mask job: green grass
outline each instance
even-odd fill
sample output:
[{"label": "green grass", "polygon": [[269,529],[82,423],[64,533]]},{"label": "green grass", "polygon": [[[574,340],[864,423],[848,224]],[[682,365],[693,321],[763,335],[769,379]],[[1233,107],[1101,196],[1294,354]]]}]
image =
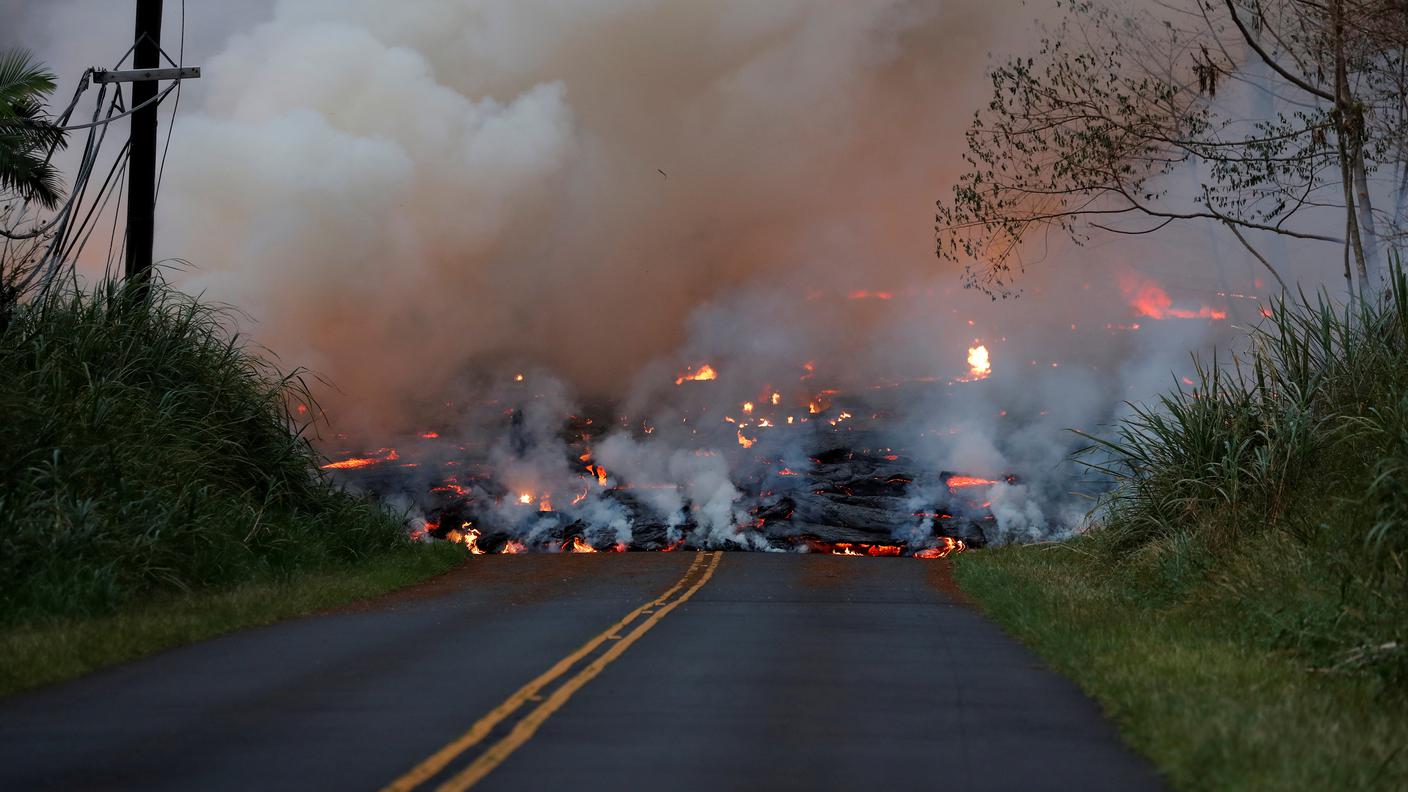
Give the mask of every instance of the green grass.
[{"label": "green grass", "polygon": [[[1109,568],[1106,557],[1088,538],[1060,545],[1015,547],[964,554],[957,561],[956,580],[991,617],[1096,698],[1132,747],[1149,758],[1180,789],[1402,789],[1408,784],[1408,707],[1371,675],[1328,671],[1289,648],[1278,631],[1296,629],[1298,618],[1334,602],[1333,581],[1315,557],[1295,552],[1270,575],[1250,555],[1279,552],[1277,546],[1249,547],[1220,574],[1212,574],[1173,597],[1135,570]],[[1324,586],[1303,586],[1298,574],[1320,579]]]},{"label": "green grass", "polygon": [[228,313],[156,283],[147,298],[108,282],[91,291],[58,287],[48,297],[0,306],[0,536],[0,646],[4,665],[1,692],[60,678],[154,649],[387,589],[445,568],[450,551],[411,543],[401,520],[369,500],[340,491],[322,475],[317,454],[303,435],[317,408],[298,371],[286,374],[234,332]]},{"label": "green grass", "polygon": [[1201,365],[1197,384],[1134,409],[1110,436],[1092,439],[1087,463],[1113,481],[1089,533],[1068,543],[1002,549],[960,557],[956,579],[993,617],[1098,698],[1136,748],[1150,757],[1178,787],[1193,789],[1408,788],[1408,281],[1398,266],[1384,298],[1338,307],[1323,297],[1279,302],[1236,359]]},{"label": "green grass", "polygon": [[463,548],[446,542],[428,546],[403,548],[330,570],[312,572],[284,580],[251,582],[225,591],[159,597],[100,617],[72,619],[0,631],[0,698],[23,690],[68,679],[155,652],[237,630],[313,613],[404,587],[450,569],[465,559]]}]

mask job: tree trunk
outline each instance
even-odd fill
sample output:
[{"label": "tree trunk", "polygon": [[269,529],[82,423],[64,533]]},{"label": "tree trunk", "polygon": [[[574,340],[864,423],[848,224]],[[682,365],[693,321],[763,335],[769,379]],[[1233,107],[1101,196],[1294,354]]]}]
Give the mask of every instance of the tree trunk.
[{"label": "tree trunk", "polygon": [[1350,93],[1344,42],[1343,0],[1331,0],[1332,35],[1334,55],[1337,141],[1349,236],[1347,243],[1352,249],[1360,282],[1360,295],[1367,295],[1368,272],[1359,219],[1356,215],[1353,162],[1362,151],[1355,122],[1354,106]]},{"label": "tree trunk", "polygon": [[1385,286],[1383,274],[1382,258],[1370,196],[1362,141],[1356,147],[1351,163],[1357,196],[1359,225],[1362,230],[1368,282],[1372,293],[1380,292]]}]

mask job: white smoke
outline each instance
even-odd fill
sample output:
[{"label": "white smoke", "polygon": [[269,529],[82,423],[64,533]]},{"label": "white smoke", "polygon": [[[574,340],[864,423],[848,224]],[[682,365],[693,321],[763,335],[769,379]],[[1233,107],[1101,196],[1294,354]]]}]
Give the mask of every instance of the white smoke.
[{"label": "white smoke", "polygon": [[[526,403],[519,439],[488,440],[486,454],[510,491],[573,493],[581,479],[554,434],[582,402],[606,401],[616,416],[659,428],[646,440],[620,429],[597,444],[596,454],[619,481],[676,485],[633,491],[663,522],[679,527],[689,515],[712,542],[735,541],[748,516],[740,504],[739,473],[758,452],[803,465],[820,421],[800,426],[818,392],[835,389],[833,418],[851,403],[881,404],[887,442],[905,448],[922,468],[1019,479],[991,488],[1000,541],[1052,535],[1079,524],[1067,427],[1093,430],[1119,416],[1121,400],[1146,398],[1187,368],[1186,352],[1216,339],[1210,322],[1140,319],[1113,272],[1150,279],[1199,295],[1248,290],[1255,275],[1242,257],[1213,256],[1200,233],[1073,251],[1055,244],[1024,281],[1022,299],[995,302],[959,287],[959,274],[933,257],[932,207],[961,169],[962,130],[987,93],[986,53],[1019,50],[1035,31],[1013,21],[1014,3],[910,0],[596,0],[282,0],[252,4],[191,3],[188,60],[205,68],[182,107],[161,192],[158,255],[193,261],[180,285],[249,312],[252,333],[290,364],[307,365],[338,386],[323,397],[337,427],[394,443],[445,403],[517,398],[464,385],[527,370],[539,398]],[[93,0],[60,0],[20,12],[20,28],[37,37],[80,25],[88,34],[39,48],[63,68],[104,42],[121,51],[127,7]],[[748,455],[723,417],[773,392],[797,420],[791,435],[750,428]],[[628,517],[591,489],[570,515],[628,543]],[[966,374],[966,348],[981,341],[993,353],[990,379],[944,385]],[[545,532],[568,517],[505,502],[504,517]],[[705,389],[676,386],[678,373],[708,361],[721,372]],[[483,440],[485,424],[465,423],[459,441]],[[1256,315],[1252,302],[1232,308],[1234,323]],[[1107,329],[1143,321],[1138,333]]]}]

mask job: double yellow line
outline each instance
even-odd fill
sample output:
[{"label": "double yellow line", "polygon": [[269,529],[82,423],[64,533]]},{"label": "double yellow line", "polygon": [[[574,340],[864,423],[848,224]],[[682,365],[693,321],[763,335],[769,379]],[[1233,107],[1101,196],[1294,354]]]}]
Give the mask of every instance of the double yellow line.
[{"label": "double yellow line", "polygon": [[[507,735],[487,748],[473,762],[441,784],[437,792],[460,792],[476,784],[534,735],[537,729],[576,692],[622,654],[677,606],[688,600],[707,583],[720,563],[722,552],[699,553],[681,579],[659,596],[635,609],[521,688],[461,735],[385,787],[381,792],[408,792],[437,775],[456,759],[485,739],[498,725],[531,701],[542,702],[518,720]],[[616,642],[543,699],[538,693],[609,641]],[[619,633],[644,614],[649,616],[624,636]]]}]

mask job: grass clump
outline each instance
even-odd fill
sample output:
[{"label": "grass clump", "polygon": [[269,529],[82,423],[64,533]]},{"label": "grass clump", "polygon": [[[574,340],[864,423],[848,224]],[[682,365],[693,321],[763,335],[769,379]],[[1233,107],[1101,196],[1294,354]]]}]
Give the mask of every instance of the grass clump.
[{"label": "grass clump", "polygon": [[158,284],[145,297],[112,283],[93,291],[55,290],[49,296],[13,306],[0,326],[0,484],[0,630],[114,614],[122,608],[171,594],[225,589],[249,581],[279,581],[314,570],[338,568],[409,548],[403,527],[374,504],[339,491],[320,475],[317,456],[300,432],[293,410],[312,401],[298,373],[286,375],[243,343],[222,311]]},{"label": "grass clump", "polygon": [[1408,280],[1397,265],[1384,298],[1338,306],[1324,296],[1277,301],[1236,359],[1200,364],[1195,384],[1133,410],[1109,438],[1093,440],[1087,462],[1115,480],[1091,531],[1073,542],[972,554],[958,560],[958,579],[992,615],[1099,699],[1132,742],[1184,788],[1401,788],[1408,779],[1408,551]]}]

